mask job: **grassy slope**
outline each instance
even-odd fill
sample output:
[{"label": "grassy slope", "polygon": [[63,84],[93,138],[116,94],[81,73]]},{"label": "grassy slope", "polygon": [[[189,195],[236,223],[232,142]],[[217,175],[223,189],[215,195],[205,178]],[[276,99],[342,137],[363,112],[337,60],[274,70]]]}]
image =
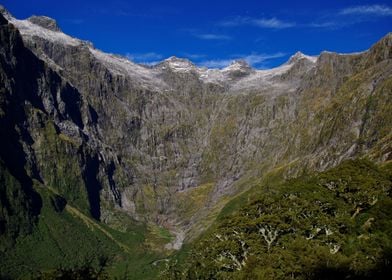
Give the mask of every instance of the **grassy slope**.
[{"label": "grassy slope", "polygon": [[[367,280],[373,277],[383,277],[380,271],[385,272],[392,246],[390,216],[392,212],[391,185],[391,163],[380,168],[365,160],[347,161],[335,168],[317,175],[305,176],[295,180],[281,181],[275,179],[242,196],[254,198],[249,202],[239,198],[228,204],[222,212],[230,215],[221,215],[216,225],[173,261],[173,267],[166,275],[175,279],[197,278],[222,279],[285,279],[292,277],[299,279],[328,279],[334,275],[339,276],[362,277]],[[268,225],[281,231],[279,237],[269,250],[257,227]],[[232,252],[240,261],[245,261],[243,266],[239,268],[227,253]],[[239,239],[245,240],[248,253],[247,260],[243,256],[244,250]],[[313,239],[307,239],[318,226],[321,230]],[[334,245],[340,246],[337,253],[331,254]],[[334,233],[327,235],[327,228]]]},{"label": "grassy slope", "polygon": [[[112,209],[116,222],[110,227],[91,218],[89,208],[87,196],[77,157],[72,154],[77,148],[75,144],[57,133],[51,122],[47,122],[43,129],[39,139],[35,143],[39,163],[42,167],[45,184],[35,181],[34,189],[40,194],[43,204],[36,227],[31,234],[23,234],[16,240],[16,244],[12,248],[0,253],[0,278],[26,278],[35,277],[42,272],[49,272],[59,268],[72,269],[88,265],[95,269],[99,269],[101,259],[108,259],[107,273],[113,277],[121,277],[126,276],[127,279],[153,279],[159,268],[153,265],[154,260],[163,258],[165,255],[161,252],[151,249],[161,248],[170,241],[170,236],[158,228],[152,228],[135,223],[126,215]],[[49,160],[56,157],[57,161]]]},{"label": "grassy slope", "polygon": [[159,254],[148,252],[143,245],[146,227],[129,223],[125,232],[115,230],[88,217],[72,206],[67,205],[62,212],[54,211],[51,200],[53,193],[41,186],[36,187],[43,199],[43,207],[41,211],[39,222],[33,234],[19,238],[14,249],[6,252],[1,258],[1,275],[13,278],[21,277],[28,278],[32,275],[37,276],[41,272],[47,272],[61,267],[66,269],[80,267],[88,263],[94,268],[98,268],[100,259],[109,258],[109,265],[106,270],[112,277],[122,277],[126,275],[126,279],[150,279],[155,277],[158,268],[151,265],[154,260],[161,258]]}]

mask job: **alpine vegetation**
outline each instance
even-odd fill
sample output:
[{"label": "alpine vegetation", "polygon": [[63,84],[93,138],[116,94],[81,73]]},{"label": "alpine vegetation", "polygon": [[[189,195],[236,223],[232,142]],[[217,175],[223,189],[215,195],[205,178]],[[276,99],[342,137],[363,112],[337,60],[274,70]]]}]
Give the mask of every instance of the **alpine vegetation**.
[{"label": "alpine vegetation", "polygon": [[[392,233],[392,165],[392,32],[386,35],[364,52],[349,54],[325,52],[313,57],[297,51],[286,63],[271,69],[256,69],[243,59],[222,68],[201,67],[187,59],[171,57],[152,65],[137,64],[126,57],[103,52],[90,43],[65,34],[54,19],[37,15],[20,21],[1,6],[0,24],[0,279],[341,279],[381,279],[391,271]],[[279,24],[276,19],[263,22],[264,27]]]}]

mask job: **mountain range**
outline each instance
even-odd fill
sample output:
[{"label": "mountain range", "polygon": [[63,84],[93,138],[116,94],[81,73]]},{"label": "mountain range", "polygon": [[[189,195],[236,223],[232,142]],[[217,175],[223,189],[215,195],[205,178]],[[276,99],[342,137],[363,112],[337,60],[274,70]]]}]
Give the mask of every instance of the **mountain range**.
[{"label": "mountain range", "polygon": [[[37,273],[25,263],[32,259],[42,271],[53,269],[68,259],[99,261],[89,250],[84,256],[82,246],[102,246],[97,255],[111,254],[125,263],[127,258],[118,256],[116,250],[126,255],[131,251],[137,256],[150,256],[138,264],[134,277],[149,277],[141,267],[160,259],[198,240],[216,221],[222,210],[236,199],[272,178],[290,179],[314,172],[322,172],[339,165],[347,159],[364,158],[381,165],[392,160],[392,33],[388,34],[362,53],[343,54],[326,51],[317,56],[310,56],[297,52],[284,64],[276,68],[263,70],[254,69],[244,61],[235,61],[223,70],[199,67],[186,59],[171,57],[153,66],[137,64],[121,56],[105,53],[95,48],[91,42],[80,40],[63,33],[55,20],[44,16],[33,16],[24,20],[16,19],[2,6],[0,18],[0,188],[0,205],[1,275],[13,278]],[[19,256],[23,250],[33,250],[24,259]],[[45,251],[45,246],[51,247],[50,252],[36,253],[32,248]],[[28,267],[16,272],[15,265]]]}]

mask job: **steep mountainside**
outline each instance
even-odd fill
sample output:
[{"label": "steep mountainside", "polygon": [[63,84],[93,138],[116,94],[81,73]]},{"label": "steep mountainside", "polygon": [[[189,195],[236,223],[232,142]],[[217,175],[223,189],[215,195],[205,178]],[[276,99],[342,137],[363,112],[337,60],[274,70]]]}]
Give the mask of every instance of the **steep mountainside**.
[{"label": "steep mountainside", "polygon": [[260,185],[247,195],[248,201],[239,210],[219,221],[215,227],[195,244],[185,259],[179,258],[173,260],[164,274],[167,279],[385,279],[389,279],[392,267],[390,262],[392,250],[392,201],[391,192],[392,182],[391,163],[379,167],[366,160],[349,160],[328,171],[317,174],[308,174],[296,179]]},{"label": "steep mountainside", "polygon": [[298,53],[282,66],[268,70],[255,70],[241,60],[223,69],[199,68],[190,61],[173,57],[151,67],[136,64],[123,57],[104,53],[94,48],[92,44],[64,34],[53,19],[36,16],[23,20],[16,19],[1,7],[0,59],[1,97],[0,101],[1,147],[0,233],[11,245],[16,236],[30,232],[39,219],[43,201],[40,190],[49,190],[56,195],[55,205],[69,204],[83,214],[112,227],[120,223],[116,213],[122,213],[124,219],[134,220],[169,231],[176,236],[160,247],[179,249],[185,240],[192,240],[211,224],[224,205],[233,197],[249,189],[249,181],[275,172],[289,178],[306,171],[325,170],[348,158],[366,156],[380,163],[391,159],[392,113],[392,33],[387,35],[365,52],[356,54],[321,53],[317,58]]}]

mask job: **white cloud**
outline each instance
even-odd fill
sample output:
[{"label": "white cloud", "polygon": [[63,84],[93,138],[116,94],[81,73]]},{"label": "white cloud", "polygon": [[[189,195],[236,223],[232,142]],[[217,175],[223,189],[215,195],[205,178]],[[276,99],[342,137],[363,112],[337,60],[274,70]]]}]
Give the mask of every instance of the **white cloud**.
[{"label": "white cloud", "polygon": [[317,20],[317,19],[313,22],[304,23],[293,22],[280,19],[275,17],[269,18],[266,17],[262,18],[258,18],[238,16],[218,23],[218,25],[225,27],[246,26],[254,26],[269,29],[283,29],[296,27],[301,28],[316,28],[337,29],[363,22],[371,21],[375,19],[375,17],[381,17],[392,16],[392,7],[387,5],[373,4],[375,5],[365,5],[348,7],[340,10],[337,10],[333,13],[326,14]]},{"label": "white cloud", "polygon": [[266,28],[280,29],[294,27],[295,25],[295,23],[283,21],[278,19],[274,17],[275,18],[271,18],[267,19],[268,18],[255,19],[253,20],[253,24],[259,27]]},{"label": "white cloud", "polygon": [[392,16],[392,8],[388,6],[384,5],[365,5],[363,6],[355,6],[343,9],[340,13],[340,15],[364,15],[383,16]]},{"label": "white cloud", "polygon": [[262,54],[252,53],[252,54],[241,57],[241,59],[242,59],[249,63],[249,64],[254,66],[269,60],[282,57],[286,55],[285,53],[279,52],[278,53],[270,54]]},{"label": "white cloud", "polygon": [[239,26],[244,25],[248,25],[260,27],[260,28],[279,29],[294,27],[297,23],[282,20],[275,17],[269,18],[258,18],[244,17],[238,16],[229,20],[223,21],[219,23],[220,26],[229,27]]},{"label": "white cloud", "polygon": [[200,39],[205,40],[229,40],[233,39],[229,36],[220,34],[213,34],[207,33],[209,34],[194,34],[194,36]]},{"label": "white cloud", "polygon": [[348,25],[352,23],[350,23],[341,21],[326,21],[322,22],[315,22],[303,25],[305,26],[303,27],[321,28],[331,29],[340,28]]},{"label": "white cloud", "polygon": [[388,6],[382,5],[367,5],[363,6],[355,6],[346,8],[341,10],[334,14],[329,14],[325,15],[323,19],[325,21],[314,22],[307,24],[301,25],[305,27],[319,28],[334,29],[338,29],[357,24],[370,21],[374,21],[378,17],[388,16],[392,16],[392,8]]}]

